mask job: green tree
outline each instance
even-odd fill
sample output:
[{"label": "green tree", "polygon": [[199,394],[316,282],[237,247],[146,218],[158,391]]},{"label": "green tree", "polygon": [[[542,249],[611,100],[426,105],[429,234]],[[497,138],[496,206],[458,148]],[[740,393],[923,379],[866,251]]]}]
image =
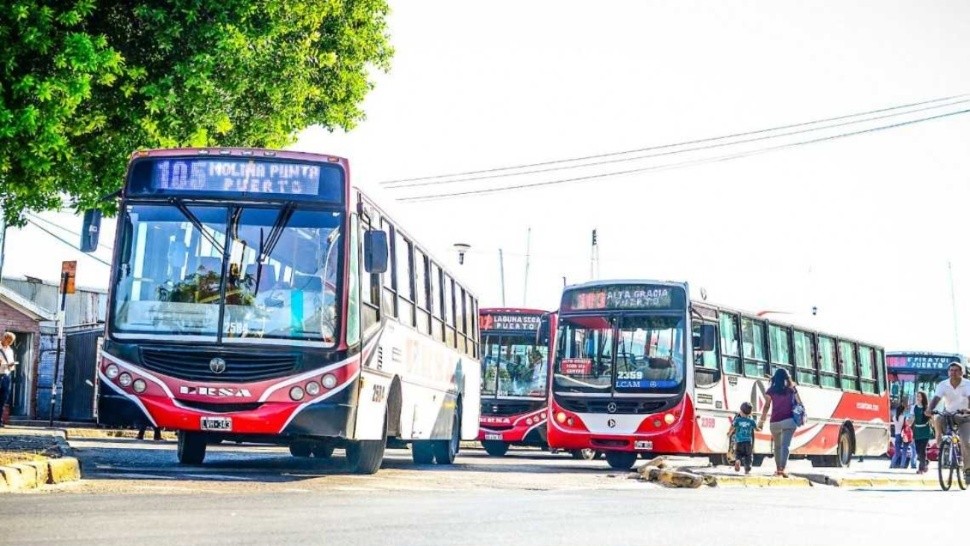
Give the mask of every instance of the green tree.
[{"label": "green tree", "polygon": [[58,208],[65,193],[78,209],[97,205],[99,197],[120,188],[127,159],[137,149],[180,146],[237,146],[282,147],[292,142],[297,132],[311,125],[350,130],[365,116],[359,105],[372,86],[370,69],[388,70],[392,50],[386,30],[386,0],[169,0],[165,1],[14,0],[0,4],[0,119],[0,193],[7,221],[22,226],[25,211]]}]

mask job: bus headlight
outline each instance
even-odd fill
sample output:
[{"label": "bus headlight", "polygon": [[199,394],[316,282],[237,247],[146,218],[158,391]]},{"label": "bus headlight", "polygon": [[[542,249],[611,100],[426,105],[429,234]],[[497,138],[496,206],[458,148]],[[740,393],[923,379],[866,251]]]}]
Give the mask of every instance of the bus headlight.
[{"label": "bus headlight", "polygon": [[675,418],[673,414],[667,413],[664,417],[664,422],[668,425],[672,424],[675,420]]},{"label": "bus headlight", "polygon": [[566,421],[566,417],[565,413],[561,412],[560,412],[556,414],[556,419],[560,424],[565,422]]},{"label": "bus headlight", "polygon": [[295,386],[290,389],[289,394],[292,400],[297,401],[304,399],[304,390],[299,386]]},{"label": "bus headlight", "polygon": [[133,381],[133,377],[129,373],[125,372],[120,374],[118,378],[118,382],[121,386],[125,387],[129,387]]},{"label": "bus headlight", "polygon": [[135,392],[139,393],[143,393],[147,389],[147,385],[145,381],[141,379],[136,379],[133,383],[132,387]]},{"label": "bus headlight", "polygon": [[327,389],[331,389],[335,387],[337,383],[337,378],[332,374],[327,374],[322,377],[322,383],[323,387]]},{"label": "bus headlight", "polygon": [[305,385],[305,389],[306,393],[310,396],[315,396],[319,394],[321,390],[320,384],[311,381]]},{"label": "bus headlight", "polygon": [[105,370],[105,375],[110,379],[115,379],[119,375],[120,371],[119,367],[114,364],[109,364]]}]

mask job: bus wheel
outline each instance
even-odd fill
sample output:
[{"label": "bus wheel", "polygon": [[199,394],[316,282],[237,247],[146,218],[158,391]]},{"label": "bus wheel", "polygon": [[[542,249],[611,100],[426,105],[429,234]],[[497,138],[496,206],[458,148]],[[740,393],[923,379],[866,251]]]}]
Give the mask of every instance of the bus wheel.
[{"label": "bus wheel", "polygon": [[435,459],[437,464],[442,465],[449,465],[453,464],[458,452],[460,445],[460,431],[461,425],[459,412],[457,410],[453,415],[451,435],[448,440],[436,440],[432,442]]},{"label": "bus wheel", "polygon": [[598,452],[593,449],[580,449],[578,450],[572,450],[570,453],[572,458],[580,460],[593,460],[598,458]]},{"label": "bus wheel", "polygon": [[606,460],[610,467],[619,470],[628,470],[632,468],[636,461],[637,457],[637,453],[633,452],[619,452],[609,451],[605,453]]},{"label": "bus wheel", "polygon": [[313,446],[310,442],[304,441],[295,441],[289,445],[289,451],[293,457],[307,458],[311,456]]},{"label": "bus wheel", "polygon": [[205,435],[197,432],[178,431],[177,456],[180,464],[191,465],[197,465],[202,464],[205,456],[207,444]]},{"label": "bus wheel", "polygon": [[313,445],[312,449],[312,453],[315,458],[324,459],[330,459],[334,451],[334,447],[332,444],[325,442],[318,442]]},{"label": "bus wheel", "polygon": [[849,432],[844,426],[840,432],[837,447],[837,455],[834,457],[833,466],[840,467],[849,467],[851,463],[853,450],[852,440]]},{"label": "bus wheel", "polygon": [[382,438],[378,440],[362,440],[351,442],[346,449],[346,457],[351,471],[357,474],[375,474],[380,468],[382,463],[387,441],[387,418],[385,414]]},{"label": "bus wheel", "polygon": [[491,441],[482,441],[482,445],[486,452],[491,456],[500,457],[505,455],[509,448],[509,444],[501,441],[489,440]]},{"label": "bus wheel", "polygon": [[415,440],[411,442],[412,457],[414,464],[432,464],[434,461],[434,449],[430,440]]}]

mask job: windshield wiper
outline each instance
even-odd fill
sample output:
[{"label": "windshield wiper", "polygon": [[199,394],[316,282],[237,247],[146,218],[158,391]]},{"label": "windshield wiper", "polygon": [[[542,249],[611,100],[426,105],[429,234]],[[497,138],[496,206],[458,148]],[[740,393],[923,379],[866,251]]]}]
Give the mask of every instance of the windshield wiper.
[{"label": "windshield wiper", "polygon": [[203,225],[200,221],[184,203],[181,199],[173,198],[169,200],[200,233],[218,252],[220,255],[224,255],[224,249],[220,243],[209,233],[205,230]]},{"label": "windshield wiper", "polygon": [[256,280],[256,287],[253,295],[258,295],[263,265],[264,263],[272,253],[282,234],[283,230],[292,216],[296,208],[295,203],[286,203],[282,208],[273,225],[270,230],[269,234],[264,240],[262,228],[260,231],[260,241],[257,259]]}]

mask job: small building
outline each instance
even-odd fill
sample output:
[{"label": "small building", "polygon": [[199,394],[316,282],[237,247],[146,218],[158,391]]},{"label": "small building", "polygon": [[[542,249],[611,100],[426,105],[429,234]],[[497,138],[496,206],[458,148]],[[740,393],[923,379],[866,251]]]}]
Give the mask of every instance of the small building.
[{"label": "small building", "polygon": [[[94,420],[97,346],[98,340],[103,333],[107,302],[107,294],[105,290],[78,287],[75,294],[65,296],[63,334],[58,352],[58,337],[57,310],[61,304],[58,284],[27,277],[23,278],[4,278],[0,284],[0,325],[14,332],[18,337],[15,349],[18,359],[22,364],[14,378],[14,398],[11,404],[11,415],[34,419],[48,419],[52,414],[54,419],[77,421]],[[57,395],[51,404],[52,387],[55,383],[55,370],[56,374]]]}]

